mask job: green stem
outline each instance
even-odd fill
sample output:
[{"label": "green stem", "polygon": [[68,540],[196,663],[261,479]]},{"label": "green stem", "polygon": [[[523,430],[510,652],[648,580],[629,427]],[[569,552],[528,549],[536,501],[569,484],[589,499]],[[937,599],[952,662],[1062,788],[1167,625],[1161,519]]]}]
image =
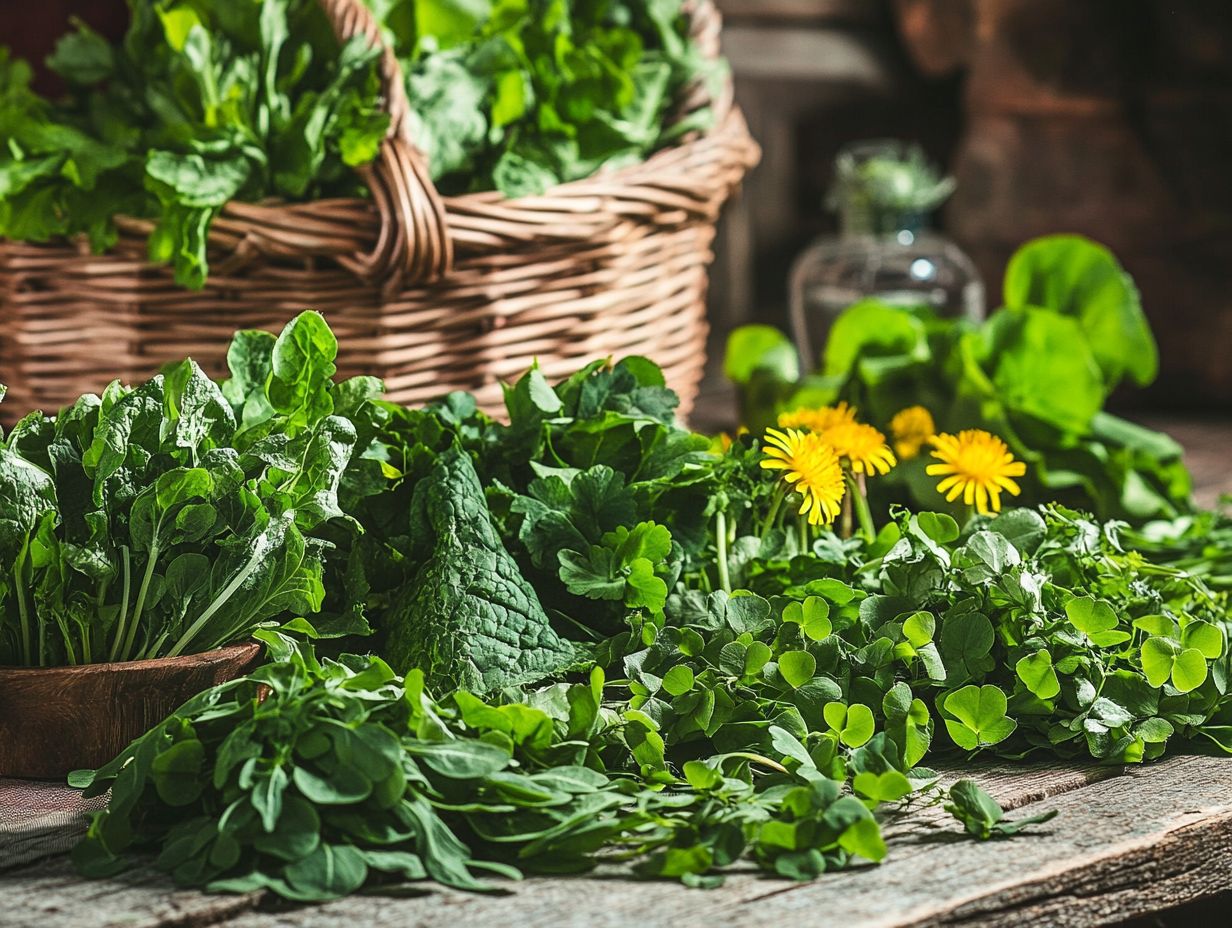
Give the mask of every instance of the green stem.
[{"label": "green stem", "polygon": [[157,544],[152,544],[149,550],[147,565],[138,594],[123,651],[126,659],[132,659],[136,636],[143,610],[144,604],[152,578],[159,550]]},{"label": "green stem", "polygon": [[114,639],[107,659],[113,662],[117,660],[124,635],[129,603],[131,567],[129,548],[125,545],[121,545],[122,587],[121,605]]},{"label": "green stem", "polygon": [[186,647],[216,612],[224,606],[229,599],[258,566],[261,558],[267,554],[265,550],[259,548],[241,570],[180,638],[166,656],[172,657],[180,655]]},{"label": "green stem", "polygon": [[809,526],[806,515],[799,515],[797,520],[798,530],[798,537],[800,548],[802,554],[809,552]]},{"label": "green stem", "polygon": [[844,466],[843,473],[848,488],[843,497],[841,515],[841,537],[846,539],[851,537],[853,530],[853,491],[850,472]]},{"label": "green stem", "polygon": [[854,510],[858,520],[862,534],[866,542],[872,543],[876,537],[876,531],[867,497],[866,486],[863,474],[857,475],[848,472],[846,475],[848,490],[847,496],[851,498]]},{"label": "green stem", "polygon": [[716,514],[716,551],[719,582],[721,589],[727,593],[731,593],[731,585],[728,561],[728,551],[727,524],[725,512],[721,510]]},{"label": "green stem", "polygon": [[28,667],[31,663],[33,656],[31,637],[30,619],[25,599],[23,572],[19,563],[14,569],[15,590],[20,620],[23,656],[24,662]]},{"label": "green stem", "polygon": [[759,536],[763,541],[774,525],[786,496],[785,491],[780,484],[776,489],[772,504],[768,514],[762,525]]}]

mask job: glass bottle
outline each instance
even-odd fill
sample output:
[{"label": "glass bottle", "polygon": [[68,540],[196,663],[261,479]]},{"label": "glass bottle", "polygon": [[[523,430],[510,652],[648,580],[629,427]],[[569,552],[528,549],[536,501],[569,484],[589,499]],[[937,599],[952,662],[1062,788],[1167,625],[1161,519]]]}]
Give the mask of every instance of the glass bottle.
[{"label": "glass bottle", "polygon": [[810,372],[822,365],[820,355],[833,322],[843,310],[862,299],[875,298],[894,305],[929,307],[942,317],[966,317],[978,322],[984,315],[984,286],[972,261],[953,241],[929,228],[931,215],[954,189],[954,180],[941,176],[927,161],[918,146],[888,140],[856,143],[845,147],[836,158],[835,181],[826,205],[839,212],[840,235],[821,237],[800,255],[792,269],[790,283],[792,328],[804,371]]}]

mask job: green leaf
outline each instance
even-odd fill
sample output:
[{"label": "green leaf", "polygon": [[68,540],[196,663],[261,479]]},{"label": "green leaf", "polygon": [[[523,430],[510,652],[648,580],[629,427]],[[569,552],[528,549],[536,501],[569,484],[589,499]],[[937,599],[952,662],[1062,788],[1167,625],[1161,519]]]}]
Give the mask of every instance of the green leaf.
[{"label": "green leaf", "polygon": [[935,619],[931,612],[918,611],[908,616],[903,623],[903,633],[909,643],[915,648],[921,648],[932,641],[935,630]]},{"label": "green leaf", "polygon": [[1012,409],[1032,415],[1068,432],[1084,433],[1106,397],[1105,382],[1080,326],[1072,319],[1047,310],[1028,306],[1001,309],[987,320],[981,333],[983,361],[996,392],[997,399]]},{"label": "green leaf", "polygon": [[878,773],[863,770],[854,777],[852,784],[855,791],[875,802],[894,802],[912,793],[913,789],[906,776],[897,770],[891,770]]},{"label": "green leaf", "polygon": [[847,706],[840,702],[831,702],[824,707],[823,716],[828,726],[838,734],[842,743],[852,748],[859,748],[871,739],[875,730],[875,721],[872,711],[868,706],[858,703]]},{"label": "green leaf", "polygon": [[197,800],[204,788],[203,769],[205,750],[201,741],[195,739],[178,742],[154,757],[150,767],[151,775],[160,799],[171,806],[186,806]]},{"label": "green leaf", "polygon": [[286,866],[284,872],[287,882],[303,901],[324,901],[340,898],[353,892],[363,884],[367,876],[367,866],[361,853],[351,845],[333,845],[321,843],[311,854]]},{"label": "green leaf", "polygon": [[1014,667],[1019,678],[1030,692],[1041,699],[1052,699],[1060,693],[1060,683],[1052,663],[1051,656],[1047,650],[1038,650],[1020,659]]},{"label": "green leaf", "polygon": [[1148,681],[1152,686],[1159,687],[1170,681],[1181,692],[1189,692],[1201,686],[1208,674],[1206,659],[1198,648],[1185,648],[1170,638],[1152,637],[1146,640],[1140,650],[1141,662]]},{"label": "green leaf", "polygon": [[506,768],[511,760],[510,753],[499,746],[482,741],[457,739],[449,741],[434,743],[421,742],[407,748],[414,756],[419,758],[433,771],[454,780],[481,779]]},{"label": "green leaf", "polygon": [[793,689],[797,689],[813,678],[817,669],[817,662],[815,657],[807,651],[790,651],[781,655],[778,660],[778,669],[783,678]]},{"label": "green leaf", "polygon": [[432,547],[417,553],[419,563],[393,601],[399,605],[386,616],[387,642],[383,652],[395,669],[424,669],[430,681],[447,690],[462,688],[483,694],[507,686],[535,682],[572,664],[576,658],[574,648],[554,631],[534,591],[500,540],[471,459],[461,450],[451,449],[438,457],[429,474],[416,485],[411,504],[411,521],[419,538]]},{"label": "green leaf", "polygon": [[1114,611],[1106,601],[1094,599],[1088,596],[1070,598],[1065,604],[1065,611],[1072,625],[1087,636],[1098,647],[1111,647],[1129,640],[1132,635],[1128,632],[1115,630],[1119,622]]},{"label": "green leaf", "polygon": [[1003,691],[997,686],[988,684],[981,686],[969,685],[950,693],[944,700],[943,707],[954,719],[946,719],[947,729],[957,746],[970,750],[999,743],[1009,736],[1017,728],[1017,723],[1006,716],[1007,700]]},{"label": "green leaf", "polygon": [[830,636],[833,628],[830,617],[830,604],[818,596],[808,596],[801,602],[789,602],[783,609],[782,621],[799,625],[806,636],[813,641],[822,641]]},{"label": "green leaf", "polygon": [[774,375],[782,381],[794,381],[799,375],[798,354],[792,342],[780,331],[772,326],[760,325],[747,325],[735,329],[728,338],[724,366],[724,371],[729,380],[742,386],[749,382],[754,371],[763,371]]},{"label": "green leaf", "polygon": [[663,677],[663,689],[672,696],[680,696],[692,690],[694,686],[695,678],[693,670],[685,665],[677,665],[669,670]]},{"label": "green leaf", "polygon": [[823,370],[827,376],[842,376],[851,371],[858,359],[894,356],[903,356],[913,361],[926,361],[930,355],[925,329],[921,321],[902,309],[874,299],[867,299],[856,303],[844,311],[834,322],[824,347]]},{"label": "green leaf", "polygon": [[1222,656],[1225,647],[1223,632],[1218,626],[1202,621],[1192,621],[1184,629],[1181,640],[1184,647],[1198,650],[1206,659],[1215,660]]},{"label": "green leaf", "polygon": [[927,512],[919,512],[914,518],[921,531],[934,541],[940,544],[947,544],[956,540],[960,537],[960,528],[953,517],[945,513]]},{"label": "green leaf", "polygon": [[944,808],[962,822],[967,833],[980,840],[996,837],[1009,837],[1032,825],[1048,822],[1058,814],[1055,810],[1012,822],[1005,820],[1003,811],[997,802],[971,779],[960,779],[949,789],[949,801]]},{"label": "green leaf", "polygon": [[1126,374],[1141,386],[1151,383],[1158,371],[1158,351],[1133,282],[1106,248],[1077,235],[1056,235],[1033,240],[1022,246],[1011,258],[1005,273],[1004,296],[1006,306],[1037,306],[1074,317],[1078,321],[1110,389]]}]

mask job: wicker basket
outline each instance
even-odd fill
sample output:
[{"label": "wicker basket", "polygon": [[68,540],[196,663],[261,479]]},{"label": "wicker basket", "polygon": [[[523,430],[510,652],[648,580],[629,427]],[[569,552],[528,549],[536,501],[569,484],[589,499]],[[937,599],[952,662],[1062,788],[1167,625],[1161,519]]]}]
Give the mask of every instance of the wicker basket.
[{"label": "wicker basket", "polygon": [[[643,354],[661,363],[686,412],[696,393],[704,361],[707,273],[718,210],[759,155],[728,88],[714,101],[700,84],[676,104],[676,119],[706,105],[715,106],[715,126],[651,157],[643,163],[558,187],[543,195],[510,200],[496,192],[440,197],[406,128],[408,107],[398,62],[387,48],[381,64],[391,128],[377,159],[363,171],[373,199],[336,199],[302,203],[231,203],[217,216],[209,236],[210,277],[200,292],[176,286],[170,268],[146,261],[147,220],[120,219],[120,240],[107,254],[93,255],[84,242],[29,244],[0,240],[0,381],[10,388],[0,413],[9,422],[32,408],[55,409],[116,379],[141,381],[167,361],[192,356],[213,375],[224,373],[226,345],[237,328],[277,329],[303,307],[322,310],[339,337],[341,374],[368,373],[383,377],[392,399],[415,405],[456,389],[472,390],[490,410],[501,404],[500,382],[515,377],[537,359],[549,378],[564,376],[595,357]],[[380,41],[376,23],[360,0],[321,0],[339,35]],[[692,32],[708,55],[718,55],[719,16],[711,0],[690,3]]]}]

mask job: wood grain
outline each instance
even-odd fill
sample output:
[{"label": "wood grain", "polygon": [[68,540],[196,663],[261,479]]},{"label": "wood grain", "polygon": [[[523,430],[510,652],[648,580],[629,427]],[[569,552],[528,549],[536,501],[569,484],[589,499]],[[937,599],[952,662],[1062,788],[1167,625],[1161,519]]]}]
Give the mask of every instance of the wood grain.
[{"label": "wood grain", "polygon": [[0,777],[61,778],[74,769],[99,766],[111,760],[134,739],[165,718],[188,698],[210,687],[242,675],[254,666],[262,651],[259,644],[245,643],[195,655],[151,660],[46,668],[0,668]]},{"label": "wood grain", "polygon": [[467,928],[471,926],[696,926],[702,928],[747,928],[748,924],[853,925],[893,928],[969,925],[1078,927],[1113,923],[1232,888],[1232,759],[1179,756],[1147,767],[1123,769],[1089,765],[1001,764],[983,766],[976,777],[1006,806],[1028,813],[1057,807],[1060,816],[1032,834],[1009,841],[980,843],[962,838],[954,821],[936,803],[912,809],[886,823],[892,852],[886,862],[799,884],[763,878],[748,867],[736,873],[718,890],[700,893],[668,882],[634,882],[617,866],[578,879],[530,879],[505,896],[479,896],[433,888],[414,899],[365,894],[320,907],[287,907],[255,896],[221,897],[174,889],[164,878],[146,869],[118,879],[88,882],[76,879],[64,860],[0,875],[0,928],[112,926],[139,928],[218,924],[230,928],[335,928],[342,923],[371,928]]}]

